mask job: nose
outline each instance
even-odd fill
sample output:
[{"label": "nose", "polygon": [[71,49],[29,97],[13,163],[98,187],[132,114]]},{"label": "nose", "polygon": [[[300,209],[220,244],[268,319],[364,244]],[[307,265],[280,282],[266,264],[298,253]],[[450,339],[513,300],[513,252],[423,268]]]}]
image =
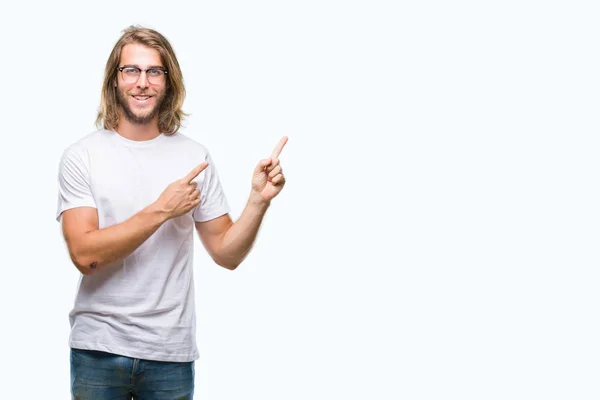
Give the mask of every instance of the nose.
[{"label": "nose", "polygon": [[140,75],[137,81],[137,87],[143,89],[143,88],[147,88],[149,85],[147,77],[145,71],[141,71],[140,74]]}]

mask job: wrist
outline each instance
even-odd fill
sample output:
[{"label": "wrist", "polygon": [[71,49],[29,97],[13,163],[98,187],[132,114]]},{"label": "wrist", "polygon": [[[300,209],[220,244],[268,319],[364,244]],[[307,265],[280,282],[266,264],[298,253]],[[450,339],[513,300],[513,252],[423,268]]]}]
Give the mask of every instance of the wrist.
[{"label": "wrist", "polygon": [[156,221],[159,225],[161,225],[165,222],[171,218],[171,217],[168,212],[165,211],[158,207],[156,203],[153,203],[143,210],[143,212],[151,216],[155,222]]},{"label": "wrist", "polygon": [[248,205],[266,211],[270,205],[271,201],[270,200],[266,200],[260,196],[261,195],[255,192],[256,191],[251,191],[248,202]]}]

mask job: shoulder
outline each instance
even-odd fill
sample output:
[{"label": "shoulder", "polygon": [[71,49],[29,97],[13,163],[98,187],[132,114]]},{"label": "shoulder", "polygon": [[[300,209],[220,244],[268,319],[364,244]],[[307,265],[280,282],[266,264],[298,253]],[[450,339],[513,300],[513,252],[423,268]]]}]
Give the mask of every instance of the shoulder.
[{"label": "shoulder", "polygon": [[88,133],[76,141],[67,146],[63,151],[62,156],[63,159],[68,158],[87,158],[92,149],[96,149],[108,141],[110,135],[108,131],[102,130],[96,130]]},{"label": "shoulder", "polygon": [[96,145],[99,135],[101,135],[100,131],[95,131],[85,135],[81,138],[67,146],[62,153],[59,160],[59,176],[65,179],[69,177],[80,177],[88,174],[90,162],[90,152]]}]

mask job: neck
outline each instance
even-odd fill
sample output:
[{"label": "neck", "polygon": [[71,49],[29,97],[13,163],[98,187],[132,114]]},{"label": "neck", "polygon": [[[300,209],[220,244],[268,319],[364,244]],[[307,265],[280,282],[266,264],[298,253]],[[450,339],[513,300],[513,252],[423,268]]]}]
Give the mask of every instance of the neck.
[{"label": "neck", "polygon": [[115,131],[122,136],[130,140],[139,141],[145,141],[154,139],[160,135],[160,131],[158,127],[158,118],[156,117],[146,124],[134,124],[129,121],[122,115],[121,115]]}]

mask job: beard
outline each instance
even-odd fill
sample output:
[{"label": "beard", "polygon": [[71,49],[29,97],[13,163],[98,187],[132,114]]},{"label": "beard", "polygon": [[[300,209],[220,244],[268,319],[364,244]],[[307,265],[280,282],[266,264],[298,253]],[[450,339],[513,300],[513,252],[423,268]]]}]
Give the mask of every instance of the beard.
[{"label": "beard", "polygon": [[[159,92],[155,94],[155,104],[153,108],[147,111],[140,111],[144,114],[135,113],[130,106],[128,101],[130,96],[117,87],[117,101],[121,109],[126,120],[135,125],[145,125],[151,122],[155,116],[159,113],[161,107],[164,101],[165,96],[165,92]],[[140,93],[136,95],[143,95],[146,93]]]}]

